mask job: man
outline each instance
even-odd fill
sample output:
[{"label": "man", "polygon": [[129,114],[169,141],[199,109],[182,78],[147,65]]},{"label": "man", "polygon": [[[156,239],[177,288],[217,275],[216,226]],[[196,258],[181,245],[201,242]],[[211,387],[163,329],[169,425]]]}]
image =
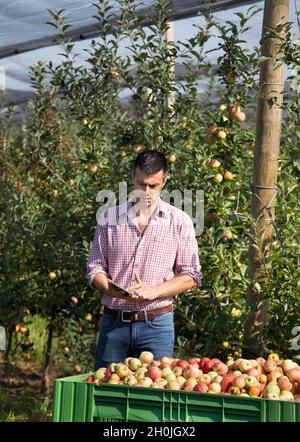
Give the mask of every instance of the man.
[{"label": "man", "polygon": [[[161,200],[160,193],[167,181],[167,161],[163,154],[154,150],[147,150],[138,155],[134,163],[132,175],[134,195],[128,202],[105,210],[101,221],[96,230],[90,255],[87,262],[87,278],[91,287],[99,289],[102,293],[102,303],[104,307],[96,353],[96,369],[102,366],[108,367],[111,362],[119,362],[130,356],[138,356],[143,351],[151,351],[157,360],[164,356],[172,357],[174,345],[173,297],[193,287],[200,286],[202,277],[198,254],[198,248],[193,225],[191,218],[181,210]],[[108,278],[131,293],[130,297],[112,286]]]}]

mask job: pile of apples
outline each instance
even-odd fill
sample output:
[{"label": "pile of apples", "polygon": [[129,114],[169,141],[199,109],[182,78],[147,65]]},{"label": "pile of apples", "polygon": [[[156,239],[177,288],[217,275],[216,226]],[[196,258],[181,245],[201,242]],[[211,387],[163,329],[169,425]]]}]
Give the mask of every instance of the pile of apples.
[{"label": "pile of apples", "polygon": [[229,359],[224,364],[220,359],[207,357],[199,358],[195,357],[187,360],[164,357],[155,361],[152,352],[144,351],[138,358],[128,357],[121,363],[111,363],[108,368],[101,367],[93,374],[89,374],[85,380],[100,385],[104,383],[117,384],[174,390],[191,391],[205,393],[232,395],[243,397],[260,397],[270,399],[300,402],[300,366],[295,362],[289,359],[283,360],[276,354],[270,354],[267,359],[261,357],[251,360],[241,358],[236,360]]}]

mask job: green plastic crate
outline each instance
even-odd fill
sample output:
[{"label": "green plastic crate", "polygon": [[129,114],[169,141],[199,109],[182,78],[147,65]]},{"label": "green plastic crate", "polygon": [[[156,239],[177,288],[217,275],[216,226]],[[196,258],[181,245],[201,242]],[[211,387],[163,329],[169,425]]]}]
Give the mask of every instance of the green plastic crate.
[{"label": "green plastic crate", "polygon": [[300,403],[254,398],[248,398],[226,395],[147,388],[112,384],[99,385],[83,382],[88,374],[84,374],[55,380],[54,389],[54,406],[53,421],[58,422],[100,422],[121,421],[175,422],[300,422]]}]

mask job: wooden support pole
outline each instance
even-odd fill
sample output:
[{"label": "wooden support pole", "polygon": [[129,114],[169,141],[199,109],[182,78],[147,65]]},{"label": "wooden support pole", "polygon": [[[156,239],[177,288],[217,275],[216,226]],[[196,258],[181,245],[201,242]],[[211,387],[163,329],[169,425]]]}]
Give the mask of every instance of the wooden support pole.
[{"label": "wooden support pole", "polygon": [[[172,44],[174,41],[174,25],[172,21],[168,21],[168,29],[166,33],[166,39],[168,43],[170,48],[172,48]],[[169,57],[170,69],[172,77],[172,84],[174,83],[175,79],[175,61],[173,57]],[[175,95],[174,91],[171,91],[167,98],[167,106],[168,108],[172,108],[174,104],[175,100]]]},{"label": "wooden support pole", "polygon": [[[266,207],[271,207],[271,213],[274,218],[274,206],[275,202],[282,115],[281,105],[284,80],[284,65],[274,70],[274,65],[278,51],[279,40],[273,39],[265,39],[266,26],[274,27],[280,23],[288,20],[289,0],[265,0],[262,35],[263,39],[262,48],[262,56],[271,56],[273,59],[261,61],[260,76],[260,95],[258,101],[256,127],[256,141],[253,166],[253,188],[251,204],[251,214],[255,222],[255,228],[251,228],[251,234],[255,236],[256,241],[251,240],[249,247],[248,264],[249,276],[253,282],[257,282],[262,286],[268,276],[263,266],[264,256],[270,252],[273,234],[273,227]],[[247,303],[251,310],[245,325],[244,350],[244,356],[258,355],[262,351],[261,334],[268,322],[268,312],[269,304],[267,300],[258,305],[260,298],[260,292],[252,286],[248,288]],[[276,97],[276,102],[271,108],[268,101],[272,97]],[[258,248],[254,247],[255,243]]]}]

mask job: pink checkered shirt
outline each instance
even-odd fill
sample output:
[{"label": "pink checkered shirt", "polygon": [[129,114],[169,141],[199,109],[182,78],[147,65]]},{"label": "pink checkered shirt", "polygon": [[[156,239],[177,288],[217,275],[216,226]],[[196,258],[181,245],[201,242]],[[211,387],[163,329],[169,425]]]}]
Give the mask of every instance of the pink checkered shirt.
[{"label": "pink checkered shirt", "polygon": [[[93,279],[97,273],[102,273],[121,286],[125,288],[136,283],[135,274],[137,270],[142,281],[149,286],[154,286],[172,278],[176,274],[192,276],[197,284],[198,288],[201,284],[202,277],[198,254],[198,246],[192,221],[190,217],[183,211],[159,199],[157,207],[142,235],[132,217],[128,216],[132,203],[128,202],[105,210],[102,214],[102,218],[97,226],[92,245],[90,255],[87,261],[87,271],[86,276],[90,286],[94,288],[92,284]],[[154,300],[134,301],[117,299],[103,294],[101,303],[110,308],[132,311],[148,310],[166,306],[173,302],[173,297],[165,297]]]}]

